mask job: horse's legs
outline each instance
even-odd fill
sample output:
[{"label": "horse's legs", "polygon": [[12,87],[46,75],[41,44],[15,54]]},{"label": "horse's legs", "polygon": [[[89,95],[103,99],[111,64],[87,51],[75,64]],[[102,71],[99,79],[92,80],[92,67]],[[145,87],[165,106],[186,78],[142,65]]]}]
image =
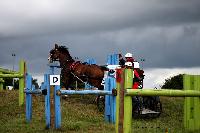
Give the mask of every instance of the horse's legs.
[{"label": "horse's legs", "polygon": [[94,79],[89,79],[88,81],[90,85],[94,86],[98,88],[98,90],[104,90],[104,85],[102,85],[102,80]]},{"label": "horse's legs", "polygon": [[[96,99],[95,97],[95,102],[97,105],[98,110],[101,112],[105,111],[104,110],[105,104],[105,96],[99,95],[97,95]],[[98,90],[104,90],[104,85],[102,85],[102,81],[100,80],[93,79],[89,79],[88,82],[92,85],[98,88]]]},{"label": "horse's legs", "polygon": [[[64,87],[67,91],[69,88],[70,84],[71,84],[73,79],[71,78],[73,78],[71,74],[70,73],[66,74],[68,73],[63,73],[61,76],[61,81],[62,87]],[[68,95],[64,95],[65,98],[69,96]]]},{"label": "horse's legs", "polygon": [[61,81],[62,87],[63,87],[67,90],[69,87],[72,81],[72,76],[70,72],[65,69],[61,69]]}]

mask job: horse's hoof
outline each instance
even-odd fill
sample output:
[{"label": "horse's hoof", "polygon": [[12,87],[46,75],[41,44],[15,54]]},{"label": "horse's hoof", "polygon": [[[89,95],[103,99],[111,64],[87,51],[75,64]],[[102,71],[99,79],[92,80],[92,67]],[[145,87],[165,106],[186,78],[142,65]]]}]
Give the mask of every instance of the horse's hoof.
[{"label": "horse's hoof", "polygon": [[69,97],[67,96],[69,95],[64,95],[65,98]]},{"label": "horse's hoof", "polygon": [[64,99],[66,99],[70,96],[66,95],[62,95],[63,100]]}]

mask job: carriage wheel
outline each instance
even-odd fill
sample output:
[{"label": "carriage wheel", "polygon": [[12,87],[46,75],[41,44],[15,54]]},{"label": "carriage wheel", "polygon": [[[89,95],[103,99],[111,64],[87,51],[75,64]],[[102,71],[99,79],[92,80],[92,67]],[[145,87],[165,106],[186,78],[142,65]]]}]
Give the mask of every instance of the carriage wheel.
[{"label": "carriage wheel", "polygon": [[162,104],[159,100],[156,105],[155,103],[155,111],[158,112],[160,112],[154,116],[156,117],[159,117],[162,111]]},{"label": "carriage wheel", "polygon": [[133,113],[132,111],[132,116],[135,118],[139,118],[142,112],[142,102],[140,97],[136,97],[136,96],[132,98],[132,109]]},{"label": "carriage wheel", "polygon": [[156,101],[153,105],[153,111],[155,111],[159,113],[151,114],[151,118],[155,118],[159,117],[162,112],[162,103],[160,101]]},{"label": "carriage wheel", "polygon": [[97,107],[99,111],[100,112],[104,112],[105,106],[105,96],[98,96],[97,99]]}]

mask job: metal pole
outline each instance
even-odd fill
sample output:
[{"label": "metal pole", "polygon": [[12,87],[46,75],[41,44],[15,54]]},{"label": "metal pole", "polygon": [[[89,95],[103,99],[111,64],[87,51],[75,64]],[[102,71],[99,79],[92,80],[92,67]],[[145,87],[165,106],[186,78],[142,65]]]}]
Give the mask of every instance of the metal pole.
[{"label": "metal pole", "polygon": [[139,61],[141,61],[141,69],[143,69],[145,59],[143,58]]},{"label": "metal pole", "polygon": [[[13,72],[14,70],[15,58],[16,54],[15,56],[15,53],[12,53],[13,61]],[[14,87],[14,83],[15,79],[13,77],[12,81],[13,79],[12,83],[13,81],[12,86],[13,84],[13,89],[16,89]]]},{"label": "metal pole", "polygon": [[14,70],[15,58],[16,54],[14,53],[12,53],[13,61],[13,72]]},{"label": "metal pole", "polygon": [[[0,79],[0,90],[3,90],[3,83],[4,81],[1,77]],[[1,75],[3,73],[1,72],[0,72]]]}]

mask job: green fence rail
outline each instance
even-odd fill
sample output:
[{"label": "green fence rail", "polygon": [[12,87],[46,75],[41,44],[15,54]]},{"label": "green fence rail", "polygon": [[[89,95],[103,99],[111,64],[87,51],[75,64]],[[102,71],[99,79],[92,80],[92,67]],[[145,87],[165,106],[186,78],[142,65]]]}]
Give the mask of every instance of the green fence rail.
[{"label": "green fence rail", "polygon": [[19,72],[11,70],[2,68],[0,68],[0,72],[10,74],[17,74]]},{"label": "green fence rail", "polygon": [[128,96],[160,96],[175,97],[200,97],[200,91],[192,90],[180,90],[164,89],[149,89],[143,88],[145,89],[128,89],[125,91],[125,95]]},{"label": "green fence rail", "polygon": [[26,69],[26,65],[25,61],[21,60],[20,59],[19,66],[19,71],[17,72],[18,71],[13,71],[6,69],[0,68],[0,90],[3,90],[3,85],[4,81],[3,78],[19,78],[19,106],[23,105],[24,103],[24,95],[23,91],[25,87],[25,81]]},{"label": "green fence rail", "polygon": [[134,133],[134,129],[132,129],[132,96],[159,96],[180,97],[185,97],[184,106],[184,127],[186,131],[190,131],[192,132],[196,131],[200,131],[200,75],[184,75],[183,80],[184,86],[184,90],[162,89],[163,90],[156,89],[158,90],[152,89],[141,89],[139,90],[129,89],[132,88],[133,70],[131,69],[121,69],[123,70],[119,70],[117,79],[117,86],[118,94],[116,100],[117,100],[116,111],[116,132],[119,133]]}]

